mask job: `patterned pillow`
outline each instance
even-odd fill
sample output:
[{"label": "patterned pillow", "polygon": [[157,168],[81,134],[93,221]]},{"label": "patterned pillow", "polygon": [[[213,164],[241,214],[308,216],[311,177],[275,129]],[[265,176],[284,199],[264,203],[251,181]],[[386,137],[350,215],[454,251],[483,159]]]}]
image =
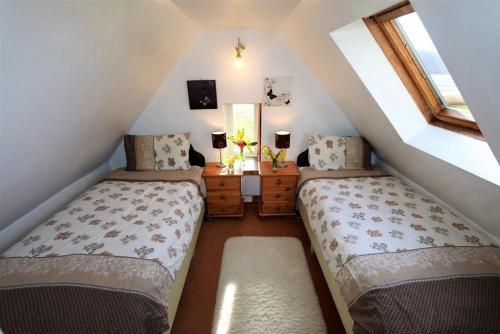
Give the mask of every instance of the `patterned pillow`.
[{"label": "patterned pillow", "polygon": [[308,142],[309,146],[308,151],[309,165],[316,170],[330,170],[353,169],[371,169],[371,149],[369,145],[363,138],[357,137],[350,137],[328,136],[316,135],[309,137]]},{"label": "patterned pillow", "polygon": [[189,149],[190,147],[189,134],[173,134],[169,135],[154,136],[154,152],[155,170],[186,170],[191,168],[189,160]]},{"label": "patterned pillow", "polygon": [[371,157],[372,149],[370,145],[364,138],[358,137],[344,137],[346,141],[346,169],[372,169],[371,161]]},{"label": "patterned pillow", "polygon": [[316,170],[333,170],[346,169],[346,141],[344,137],[315,135],[316,136],[310,136],[308,140],[309,148],[309,162],[311,167]]},{"label": "patterned pillow", "polygon": [[126,156],[127,163],[126,170],[133,171],[154,170],[154,159],[153,136],[147,136],[125,135],[124,138],[124,144]]}]

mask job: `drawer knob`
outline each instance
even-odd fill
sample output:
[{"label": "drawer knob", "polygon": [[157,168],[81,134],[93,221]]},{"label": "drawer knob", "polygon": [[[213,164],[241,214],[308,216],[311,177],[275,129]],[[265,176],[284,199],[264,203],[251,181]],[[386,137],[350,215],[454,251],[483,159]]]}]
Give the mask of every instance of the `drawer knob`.
[{"label": "drawer knob", "polygon": [[279,193],[274,196],[277,198],[281,198],[281,194]]},{"label": "drawer knob", "polygon": [[276,183],[278,184],[276,185],[281,185],[282,184],[282,180],[278,178]]},{"label": "drawer knob", "polygon": [[220,181],[219,185],[221,186],[225,186],[225,181]]},{"label": "drawer knob", "polygon": [[223,193],[221,196],[220,194],[220,199],[224,200],[226,197]]}]

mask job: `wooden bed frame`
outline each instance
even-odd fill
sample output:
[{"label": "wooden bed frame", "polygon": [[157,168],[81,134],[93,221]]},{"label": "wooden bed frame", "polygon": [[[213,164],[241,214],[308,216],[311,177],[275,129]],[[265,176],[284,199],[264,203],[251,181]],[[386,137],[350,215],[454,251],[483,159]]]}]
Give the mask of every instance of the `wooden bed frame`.
[{"label": "wooden bed frame", "polygon": [[[172,288],[167,298],[168,306],[167,310],[170,329],[163,333],[165,334],[170,334],[182,293],[189,269],[191,261],[194,255],[197,241],[201,226],[204,218],[205,210],[204,204],[203,204],[199,215],[190,245],[188,248],[180,268],[173,283]],[[189,156],[190,164],[193,166],[205,167],[205,159],[203,155],[195,150],[191,144],[189,151]]]},{"label": "wooden bed frame", "polygon": [[[314,232],[313,231],[309,221],[306,208],[299,196],[297,202],[298,209],[311,243],[311,252],[314,252],[317,258],[326,280],[328,286],[333,298],[345,330],[347,334],[353,334],[353,326],[354,322],[349,312],[348,306],[342,294],[339,286],[332,271],[330,269],[326,260],[323,255],[320,244]],[[309,167],[308,154],[308,149],[300,153],[297,159],[297,167]]]},{"label": "wooden bed frame", "polygon": [[169,295],[167,299],[168,303],[168,308],[167,310],[170,329],[163,333],[165,334],[170,334],[172,329],[175,317],[182,293],[189,269],[191,261],[194,255],[197,241],[200,229],[203,221],[205,210],[204,206],[202,206],[196,225],[190,245],[183,260],[182,264],[173,283],[172,288]]},{"label": "wooden bed frame", "polygon": [[322,253],[321,247],[310,225],[306,209],[300,198],[298,200],[298,208],[311,243],[311,250],[315,253],[326,280],[344,327],[346,333],[353,334],[353,325],[354,321],[350,315],[347,304],[341,293],[340,288]]}]

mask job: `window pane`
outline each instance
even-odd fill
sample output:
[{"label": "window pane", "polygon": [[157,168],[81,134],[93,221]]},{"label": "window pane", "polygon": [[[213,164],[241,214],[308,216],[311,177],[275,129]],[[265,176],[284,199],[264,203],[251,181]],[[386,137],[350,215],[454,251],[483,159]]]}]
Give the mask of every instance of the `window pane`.
[{"label": "window pane", "polygon": [[[241,129],[245,129],[245,135],[250,142],[257,141],[256,135],[255,112],[255,108],[254,104],[233,104],[233,113],[232,118],[233,122],[232,126],[233,134],[235,135],[237,130]],[[245,147],[245,155],[255,155],[255,146],[252,149],[252,154],[250,154]],[[239,153],[239,149],[236,145],[232,145],[235,152]]]},{"label": "window pane", "polygon": [[420,65],[423,69],[439,96],[443,104],[447,107],[457,111],[470,120],[474,120],[462,96],[433,43],[416,12],[399,17],[394,20],[397,26],[403,35]]}]

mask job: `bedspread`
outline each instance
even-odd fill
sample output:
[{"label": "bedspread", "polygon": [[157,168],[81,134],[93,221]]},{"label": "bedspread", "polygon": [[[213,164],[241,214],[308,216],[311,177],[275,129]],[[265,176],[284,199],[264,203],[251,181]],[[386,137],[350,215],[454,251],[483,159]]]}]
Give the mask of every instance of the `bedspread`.
[{"label": "bedspread", "polygon": [[[94,186],[50,219],[36,228],[23,239],[4,253],[0,259],[0,311],[0,325],[17,332],[19,322],[9,321],[21,315],[7,312],[19,306],[28,317],[53,316],[67,300],[82,312],[81,316],[91,320],[87,322],[82,320],[81,332],[94,332],[128,330],[135,332],[163,331],[169,327],[166,317],[167,298],[173,281],[191,242],[197,221],[203,207],[203,200],[199,193],[198,185],[192,182],[148,182],[104,181]],[[50,332],[63,332],[71,329],[55,319],[53,324],[39,324],[41,331],[46,325]],[[104,310],[117,311],[110,316]]]},{"label": "bedspread", "polygon": [[[355,322],[356,332],[423,332],[446,331],[455,326],[455,332],[480,331],[493,331],[500,318],[500,250],[491,238],[481,233],[438,203],[418,193],[395,177],[355,177],[342,179],[312,179],[304,183],[299,194],[301,203],[306,209],[308,222],[321,246],[321,251],[337,281]],[[470,321],[471,314],[477,317],[477,323]],[[475,308],[481,309],[479,313],[470,313]],[[463,291],[463,296],[457,296],[455,291]],[[447,312],[439,312],[440,307],[445,307]]]}]

